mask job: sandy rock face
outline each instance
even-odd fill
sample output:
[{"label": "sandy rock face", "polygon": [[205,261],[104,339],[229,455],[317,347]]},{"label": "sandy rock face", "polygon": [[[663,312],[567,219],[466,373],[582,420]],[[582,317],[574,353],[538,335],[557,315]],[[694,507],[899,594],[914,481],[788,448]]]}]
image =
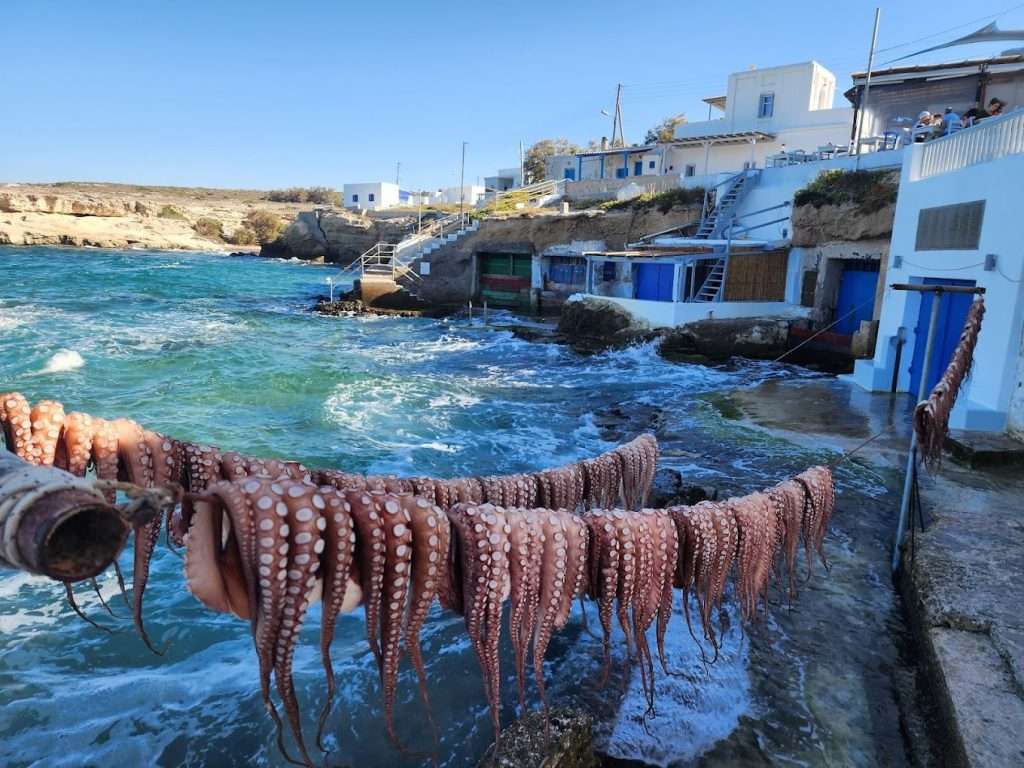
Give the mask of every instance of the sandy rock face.
[{"label": "sandy rock face", "polygon": [[148,215],[148,209],[134,200],[119,198],[99,198],[86,195],[69,196],[54,194],[39,194],[31,192],[8,191],[0,191],[0,212],[11,213],[33,213],[64,214],[78,216],[116,217],[135,214]]},{"label": "sandy rock face", "polygon": [[810,247],[838,241],[856,241],[870,239],[887,239],[891,235],[896,205],[889,205],[867,215],[859,211],[856,203],[839,206],[824,205],[819,207],[805,205],[793,208],[793,246]]}]

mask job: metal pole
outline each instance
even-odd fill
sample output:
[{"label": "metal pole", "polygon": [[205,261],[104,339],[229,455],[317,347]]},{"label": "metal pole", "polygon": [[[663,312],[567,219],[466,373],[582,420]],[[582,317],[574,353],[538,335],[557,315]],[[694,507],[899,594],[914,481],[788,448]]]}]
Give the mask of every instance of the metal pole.
[{"label": "metal pole", "polygon": [[472,313],[473,307],[471,299],[468,303],[468,315],[470,322],[472,319]]},{"label": "metal pole", "polygon": [[395,181],[396,186],[400,186],[400,170],[401,164],[399,160],[396,165],[396,183]]},{"label": "metal pole", "polygon": [[520,172],[520,186],[526,186],[527,182],[525,176],[524,154],[523,143],[520,139],[519,146]]},{"label": "metal pole", "polygon": [[857,123],[854,136],[855,170],[859,170],[860,156],[860,142],[865,110],[869,97],[875,51],[880,20],[880,8],[876,7],[873,31],[869,54],[866,78],[862,99],[858,99]]},{"label": "metal pole", "polygon": [[486,298],[483,298],[483,321],[486,326],[488,319],[488,307]]},{"label": "metal pole", "polygon": [[[899,566],[901,557],[901,544],[907,520],[913,479],[916,467],[917,451],[917,433],[912,430],[905,474],[904,484],[891,565],[894,573]],[[927,339],[922,366],[921,377],[917,397],[918,404],[925,399],[928,388],[928,378],[931,358],[938,321],[943,291],[941,287],[932,292],[933,298]]]},{"label": "metal pole", "polygon": [[464,221],[465,193],[464,179],[465,159],[467,141],[462,141],[462,155],[460,175],[460,229]]}]

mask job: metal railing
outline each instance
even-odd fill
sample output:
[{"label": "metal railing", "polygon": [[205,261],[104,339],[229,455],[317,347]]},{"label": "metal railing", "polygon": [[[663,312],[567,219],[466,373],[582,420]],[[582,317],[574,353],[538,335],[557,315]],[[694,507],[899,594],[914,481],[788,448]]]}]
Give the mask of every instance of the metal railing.
[{"label": "metal railing", "polygon": [[988,118],[976,125],[963,129],[944,137],[915,146],[914,164],[911,169],[911,180],[915,181],[1016,154],[1024,153],[1024,109],[1019,109],[1002,116]]},{"label": "metal railing", "polygon": [[342,276],[355,273],[388,276],[395,281],[403,277],[409,276],[417,280],[422,280],[421,276],[410,266],[415,257],[406,258],[406,254],[415,253],[418,246],[423,245],[437,238],[443,237],[465,226],[465,216],[461,214],[453,214],[435,220],[420,228],[419,232],[411,235],[396,243],[377,242],[340,271]]},{"label": "metal railing", "polygon": [[498,192],[495,192],[494,203],[511,201],[516,202],[522,202],[526,205],[534,204],[548,197],[565,195],[566,180],[548,180],[521,187]]}]

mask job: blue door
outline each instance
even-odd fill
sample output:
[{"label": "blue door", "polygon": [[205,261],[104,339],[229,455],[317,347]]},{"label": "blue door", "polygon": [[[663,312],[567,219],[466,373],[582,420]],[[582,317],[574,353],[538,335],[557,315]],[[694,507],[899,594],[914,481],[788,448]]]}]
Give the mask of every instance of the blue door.
[{"label": "blue door", "polygon": [[564,171],[564,178],[567,180],[575,180],[575,169],[567,168]]},{"label": "blue door", "polygon": [[643,171],[643,165],[642,161],[636,161],[634,164],[634,176],[638,176],[642,175]]},{"label": "blue door", "polygon": [[639,299],[659,301],[672,301],[672,295],[674,264],[641,263],[636,265],[635,298]]},{"label": "blue door", "polygon": [[[972,294],[942,294],[941,299],[938,321],[928,374],[927,391],[934,387],[951,359],[962,331],[968,310],[974,298]],[[910,372],[911,376],[910,392],[916,396],[920,383],[934,294],[922,293],[917,323],[914,329],[914,349]],[[974,286],[974,281],[936,279],[936,278],[925,279],[924,284],[931,284]]]},{"label": "blue door", "polygon": [[834,327],[834,333],[851,335],[859,331],[861,321],[872,319],[874,310],[876,290],[879,272],[878,262],[861,264],[857,263],[846,265],[841,275],[836,312],[836,318],[842,318]]}]

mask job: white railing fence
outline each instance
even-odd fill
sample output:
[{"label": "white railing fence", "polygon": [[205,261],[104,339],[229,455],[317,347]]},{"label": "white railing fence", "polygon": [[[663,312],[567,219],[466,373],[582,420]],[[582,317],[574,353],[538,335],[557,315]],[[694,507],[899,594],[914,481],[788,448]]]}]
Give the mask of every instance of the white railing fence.
[{"label": "white railing fence", "polygon": [[988,118],[976,125],[942,138],[916,145],[911,175],[911,182],[1016,154],[1024,153],[1024,109],[1019,109],[1002,116]]}]

